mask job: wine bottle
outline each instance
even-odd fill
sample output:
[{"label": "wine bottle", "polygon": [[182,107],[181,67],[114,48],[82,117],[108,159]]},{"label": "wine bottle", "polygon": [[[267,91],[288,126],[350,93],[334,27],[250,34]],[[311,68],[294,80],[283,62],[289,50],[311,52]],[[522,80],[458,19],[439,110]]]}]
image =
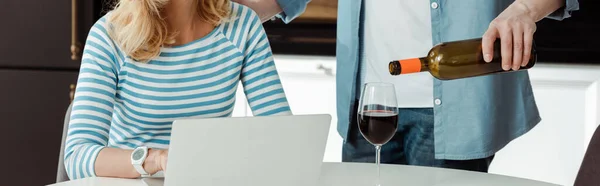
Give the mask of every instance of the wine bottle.
[{"label": "wine bottle", "polygon": [[[408,59],[391,61],[389,64],[389,71],[391,75],[396,75],[414,73],[428,71],[436,78],[442,80],[449,80],[463,78],[486,75],[490,74],[508,72],[502,69],[502,64],[500,40],[496,39],[494,46],[494,52],[492,62],[484,62],[482,50],[482,38],[471,39],[441,43],[435,46],[431,49],[426,57]],[[537,56],[534,43],[531,50],[531,56],[526,66],[520,68],[518,71],[529,69],[534,66]]]}]

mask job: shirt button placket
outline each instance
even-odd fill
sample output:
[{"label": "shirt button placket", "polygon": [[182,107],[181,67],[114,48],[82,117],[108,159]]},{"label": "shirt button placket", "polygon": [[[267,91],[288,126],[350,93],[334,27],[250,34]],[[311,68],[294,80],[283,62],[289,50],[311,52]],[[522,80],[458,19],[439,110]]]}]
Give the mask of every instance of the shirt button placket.
[{"label": "shirt button placket", "polygon": [[[442,103],[441,99],[443,99],[442,88],[442,82],[440,81],[434,80],[434,114],[434,134],[435,138],[434,143],[436,147],[435,152],[436,156],[439,155],[443,157],[446,151],[445,136],[443,132],[444,130],[443,121],[445,117],[441,103]],[[440,43],[442,39],[440,32],[441,28],[440,27],[442,21],[441,19],[442,15],[441,15],[442,4],[440,4],[440,0],[430,0],[431,12],[432,35],[433,43],[435,44]]]},{"label": "shirt button placket", "polygon": [[439,5],[438,4],[437,2],[432,2],[431,4],[431,8],[436,9],[437,9]]},{"label": "shirt button placket", "polygon": [[442,103],[440,99],[435,99],[434,102],[434,104],[439,106],[440,104],[441,106],[441,102]]}]

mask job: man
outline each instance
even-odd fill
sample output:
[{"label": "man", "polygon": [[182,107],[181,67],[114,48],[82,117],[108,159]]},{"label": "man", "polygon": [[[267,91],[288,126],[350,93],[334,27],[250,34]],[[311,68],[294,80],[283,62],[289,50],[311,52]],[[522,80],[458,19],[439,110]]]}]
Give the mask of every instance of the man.
[{"label": "man", "polygon": [[[390,0],[338,0],[337,50],[337,99],[338,131],[344,140],[342,161],[347,162],[374,162],[375,148],[363,138],[357,128],[356,108],[363,83],[374,81],[389,82],[395,84],[399,110],[399,123],[397,132],[393,139],[382,147],[382,163],[390,163],[440,167],[487,172],[495,153],[511,141],[529,131],[541,120],[533,95],[527,71],[523,71],[446,81],[437,80],[427,73],[422,73],[393,77],[388,74],[387,63],[392,60],[425,56],[433,45],[443,42],[483,37],[483,56],[487,62],[493,57],[493,43],[497,38],[501,38],[501,54],[503,68],[516,70],[525,65],[530,57],[533,35],[536,29],[535,23],[545,17],[560,20],[569,17],[571,12],[580,9],[577,0]],[[262,14],[278,14],[287,23],[303,11],[308,0],[268,0],[248,2],[253,0],[238,0]]]}]

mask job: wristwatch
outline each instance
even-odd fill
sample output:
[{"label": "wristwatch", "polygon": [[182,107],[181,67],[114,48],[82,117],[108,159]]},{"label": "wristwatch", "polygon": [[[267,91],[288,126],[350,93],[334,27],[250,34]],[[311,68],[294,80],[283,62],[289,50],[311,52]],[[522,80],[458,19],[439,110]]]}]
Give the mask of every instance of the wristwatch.
[{"label": "wristwatch", "polygon": [[133,166],[139,174],[141,174],[142,177],[146,177],[150,175],[144,170],[143,165],[143,164],[145,160],[148,155],[148,149],[146,146],[142,146],[134,149],[134,150],[131,154],[131,162]]}]

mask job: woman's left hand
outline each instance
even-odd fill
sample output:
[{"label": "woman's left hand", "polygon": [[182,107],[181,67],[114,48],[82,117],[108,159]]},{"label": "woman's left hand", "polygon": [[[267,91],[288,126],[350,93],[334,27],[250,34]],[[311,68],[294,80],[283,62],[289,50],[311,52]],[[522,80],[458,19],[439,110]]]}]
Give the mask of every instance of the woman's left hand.
[{"label": "woman's left hand", "polygon": [[482,48],[484,56],[484,60],[490,63],[494,56],[494,41],[499,37],[501,41],[501,50],[502,66],[503,70],[517,70],[521,67],[527,65],[530,58],[534,33],[536,30],[536,21],[529,8],[524,4],[519,1],[515,1],[497,17],[491,22],[488,29],[483,36],[482,41]]}]

